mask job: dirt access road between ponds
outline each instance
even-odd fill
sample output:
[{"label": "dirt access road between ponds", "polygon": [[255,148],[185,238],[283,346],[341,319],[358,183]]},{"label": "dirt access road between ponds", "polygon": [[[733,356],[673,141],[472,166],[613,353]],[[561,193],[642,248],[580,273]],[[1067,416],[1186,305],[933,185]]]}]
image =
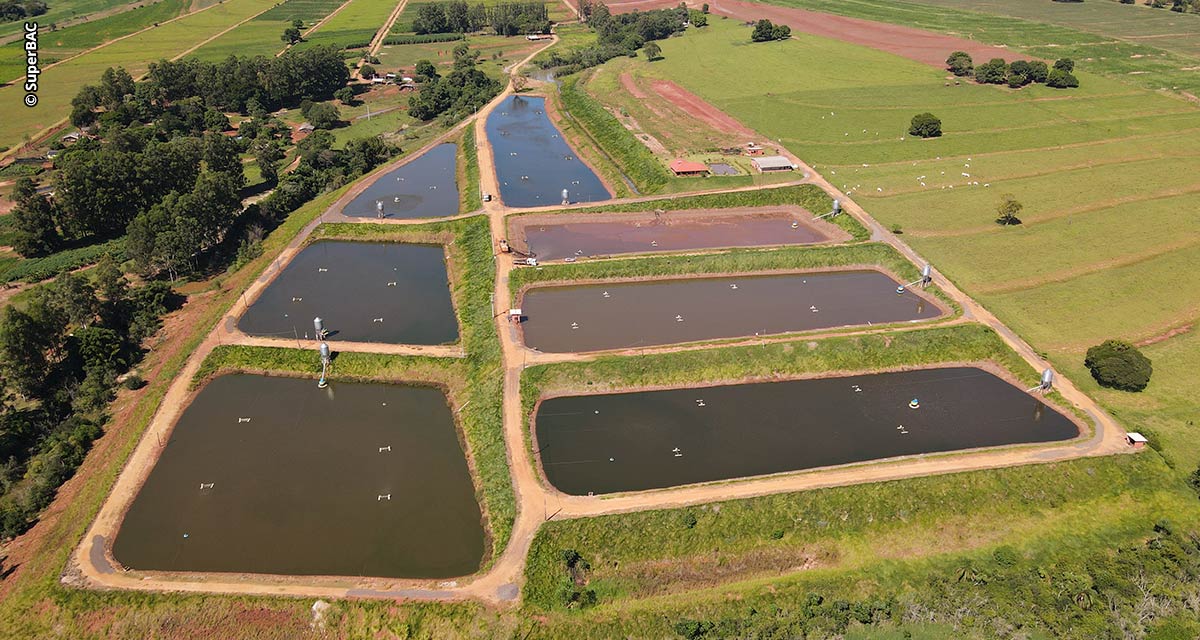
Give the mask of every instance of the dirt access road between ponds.
[{"label": "dirt access road between ponds", "polygon": [[[192,378],[209,352],[229,336],[220,325],[193,354],[172,386],[105,504],[74,553],[65,580],[77,585],[138,590],[337,598],[350,597],[426,600],[478,600],[495,604],[513,604],[519,598],[527,554],[541,522],[554,518],[571,518],[650,509],[669,508],[778,493],[955,472],[1050,462],[1080,457],[1128,452],[1123,431],[1096,403],[1059,375],[1057,390],[1086,414],[1094,425],[1094,434],[1058,445],[1013,447],[939,456],[920,456],[726,482],[601,497],[567,496],[544,485],[536,473],[525,439],[530,424],[521,407],[520,377],[529,360],[547,363],[582,360],[579,354],[537,354],[522,347],[515,329],[500,312],[495,324],[501,342],[503,362],[503,429],[518,511],[508,545],[485,572],[455,581],[406,580],[247,575],[147,575],[123,570],[113,564],[108,549],[122,515],[158,456],[158,439],[169,434],[186,403]],[[379,169],[340,199],[323,215],[307,225],[226,315],[234,318],[245,310],[245,300],[261,290],[302,247],[306,237],[322,222],[339,218],[337,211],[381,175],[420,154],[413,154]],[[935,270],[937,285],[962,308],[964,317],[953,322],[978,321],[994,329],[1031,366],[1040,371],[1049,365],[1024,341]],[[455,134],[464,126],[474,126],[479,152],[481,191],[498,193],[494,159],[483,131],[488,114],[514,90],[511,85],[478,114],[427,145],[425,151]],[[841,200],[844,210],[870,229],[873,240],[890,244],[918,266],[926,262],[902,241],[884,229],[858,205],[801,162],[810,180]],[[514,210],[495,200],[484,204],[494,241],[505,236],[508,215],[562,207]],[[499,307],[510,301],[509,282],[514,265],[510,255],[497,255],[494,293]],[[430,220],[357,219],[361,223],[422,224]],[[709,348],[713,345],[663,347],[660,352]],[[646,197],[612,201],[618,204],[656,199]],[[536,52],[512,68],[526,64]]]}]

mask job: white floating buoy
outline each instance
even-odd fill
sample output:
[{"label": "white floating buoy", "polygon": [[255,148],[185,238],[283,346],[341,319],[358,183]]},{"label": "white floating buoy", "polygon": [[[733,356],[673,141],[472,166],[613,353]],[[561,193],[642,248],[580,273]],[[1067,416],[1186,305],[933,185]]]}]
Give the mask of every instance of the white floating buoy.
[{"label": "white floating buoy", "polygon": [[683,319],[681,315],[677,315],[675,318],[676,322],[683,322]]},{"label": "white floating buoy", "polygon": [[698,407],[702,407],[706,406],[706,405],[703,399],[696,399],[696,404]]},{"label": "white floating buoy", "polygon": [[384,320],[384,318],[380,317],[381,318],[377,318],[373,319],[373,322],[376,323],[382,323]]},{"label": "white floating buoy", "polygon": [[392,446],[388,445],[387,446],[379,447],[378,450],[379,453],[387,452],[391,452],[391,447]]},{"label": "white floating buoy", "polygon": [[398,282],[399,281],[391,281],[393,282],[388,282],[387,285],[389,287],[396,287]]},{"label": "white floating buoy", "polygon": [[238,422],[239,423],[247,423],[251,421],[251,417],[239,417]]},{"label": "white floating buoy", "polygon": [[301,297],[297,297],[293,296],[292,298],[292,302],[302,302],[303,298]]},{"label": "white floating buoy", "polygon": [[579,328],[579,326],[577,322],[572,322],[571,324],[571,328],[574,330]]},{"label": "white floating buoy", "polygon": [[604,291],[602,295],[604,298],[608,298],[610,297],[610,293],[608,291]]},{"label": "white floating buoy", "polygon": [[736,283],[732,283],[731,282],[730,287],[732,290],[736,290],[738,289],[738,285]]},{"label": "white floating buoy", "polygon": [[326,268],[318,268],[318,272],[326,272],[329,270]]}]

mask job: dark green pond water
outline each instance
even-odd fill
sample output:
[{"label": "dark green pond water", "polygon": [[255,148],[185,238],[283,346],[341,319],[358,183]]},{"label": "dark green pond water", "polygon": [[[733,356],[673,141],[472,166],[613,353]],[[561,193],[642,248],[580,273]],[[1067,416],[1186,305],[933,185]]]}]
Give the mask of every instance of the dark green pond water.
[{"label": "dark green pond water", "polygon": [[[543,401],[535,417],[537,444],[545,473],[553,487],[572,495],[640,490],[798,470],[907,455],[1003,445],[1067,440],[1079,434],[1075,424],[1055,409],[987,371],[969,366],[796,381],[555,398]],[[919,400],[917,410],[908,405],[914,397]]]},{"label": "dark green pond water", "polygon": [[459,577],[477,571],[484,553],[484,531],[468,468],[444,394],[437,389],[381,384],[334,383],[327,389],[318,389],[315,380],[227,374],[210,382],[186,410],[122,524],[112,550],[116,559],[129,568],[151,570],[431,578]]}]

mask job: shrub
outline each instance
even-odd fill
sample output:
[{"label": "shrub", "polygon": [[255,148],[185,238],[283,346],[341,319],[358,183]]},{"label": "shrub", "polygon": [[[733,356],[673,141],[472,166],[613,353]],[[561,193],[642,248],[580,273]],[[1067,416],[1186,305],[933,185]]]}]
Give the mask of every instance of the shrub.
[{"label": "shrub", "polygon": [[937,117],[930,113],[926,112],[915,115],[912,119],[909,130],[909,134],[923,138],[930,138],[942,136],[941,121]]},{"label": "shrub", "polygon": [[1067,73],[1073,72],[1074,68],[1074,61],[1070,58],[1062,58],[1055,61],[1054,65],[1054,69],[1057,69]]},{"label": "shrub", "polygon": [[1006,82],[1009,68],[1005,60],[1001,58],[995,58],[975,68],[975,77],[977,82],[987,84],[1001,84]]},{"label": "shrub", "polygon": [[1079,80],[1072,74],[1062,70],[1057,67],[1049,70],[1045,84],[1049,87],[1056,88],[1075,88],[1079,86]]},{"label": "shrub", "polygon": [[753,42],[764,42],[776,40],[784,40],[790,38],[791,30],[789,26],[785,25],[775,25],[770,20],[762,19],[757,22],[751,36]]},{"label": "shrub", "polygon": [[1042,61],[1034,61],[1029,63],[1028,62],[1026,74],[1032,82],[1041,83],[1046,82],[1048,75],[1048,65]]},{"label": "shrub", "polygon": [[1128,391],[1140,391],[1146,388],[1150,380],[1153,370],[1151,361],[1132,344],[1125,341],[1111,339],[1088,349],[1085,359],[1085,364],[1097,381],[1103,386]]},{"label": "shrub", "polygon": [[1022,224],[1019,214],[1023,208],[1023,204],[1016,200],[1014,196],[1010,194],[1004,194],[996,210],[997,214],[996,223],[1005,226]]},{"label": "shrub", "polygon": [[1023,74],[1010,74],[1007,80],[1007,85],[1011,88],[1019,88],[1024,86],[1030,82],[1027,76]]},{"label": "shrub", "polygon": [[970,76],[974,68],[973,61],[970,55],[963,51],[954,51],[946,60],[947,69],[957,76]]}]

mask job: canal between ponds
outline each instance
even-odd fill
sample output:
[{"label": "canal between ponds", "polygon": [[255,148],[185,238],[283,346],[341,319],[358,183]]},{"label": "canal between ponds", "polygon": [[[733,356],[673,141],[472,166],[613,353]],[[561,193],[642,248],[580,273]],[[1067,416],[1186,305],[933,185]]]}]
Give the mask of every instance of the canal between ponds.
[{"label": "canal between ponds", "polygon": [[364,191],[343,208],[342,212],[345,216],[379,218],[377,203],[382,203],[384,218],[410,219],[453,216],[459,214],[459,194],[456,182],[456,168],[457,146],[451,142],[437,146],[407,163],[381,176]]},{"label": "canal between ponds", "polygon": [[611,195],[596,174],[580,159],[545,113],[545,98],[510,96],[492,111],[486,122],[487,139],[492,148],[502,201],[510,207],[531,207],[561,204],[561,191],[567,188],[571,203],[610,200]]},{"label": "canal between ponds", "polygon": [[458,339],[458,325],[451,300],[443,247],[437,245],[372,242],[319,241],[303,249],[267,287],[239,320],[238,327],[249,335],[285,338],[314,338],[313,318],[321,316],[332,340],[428,345],[451,343]]},{"label": "canal between ponds", "polygon": [[[806,469],[908,455],[1004,445],[1068,440],[1080,434],[1077,426],[1058,411],[986,370],[973,367],[955,367],[795,381],[545,399],[535,414],[536,435],[543,469],[551,485],[566,494],[581,495],[643,490]],[[911,400],[918,399],[918,408],[910,408]]]},{"label": "canal between ponds", "polygon": [[438,389],[384,384],[336,383],[318,390],[315,380],[237,374],[213,379],[185,410],[155,466],[129,510],[114,543],[114,558],[129,568],[147,570],[428,578],[447,578],[471,574],[479,568],[484,552],[484,530],[468,468],[444,394]]},{"label": "canal between ponds", "polygon": [[523,216],[512,219],[510,235],[540,260],[555,260],[624,254],[743,247],[816,244],[849,239],[849,234],[827,222],[812,222],[812,215],[798,207],[780,207],[771,209],[731,210],[726,212],[692,211],[661,213],[560,215],[552,216]]},{"label": "canal between ponds", "polygon": [[726,338],[784,333],[858,325],[924,320],[941,316],[944,310],[912,291],[897,296],[897,281],[874,269],[791,274],[726,276],[709,278],[689,278],[529,288],[520,305],[525,317],[521,327],[526,345],[544,352],[579,352],[642,347]]}]

